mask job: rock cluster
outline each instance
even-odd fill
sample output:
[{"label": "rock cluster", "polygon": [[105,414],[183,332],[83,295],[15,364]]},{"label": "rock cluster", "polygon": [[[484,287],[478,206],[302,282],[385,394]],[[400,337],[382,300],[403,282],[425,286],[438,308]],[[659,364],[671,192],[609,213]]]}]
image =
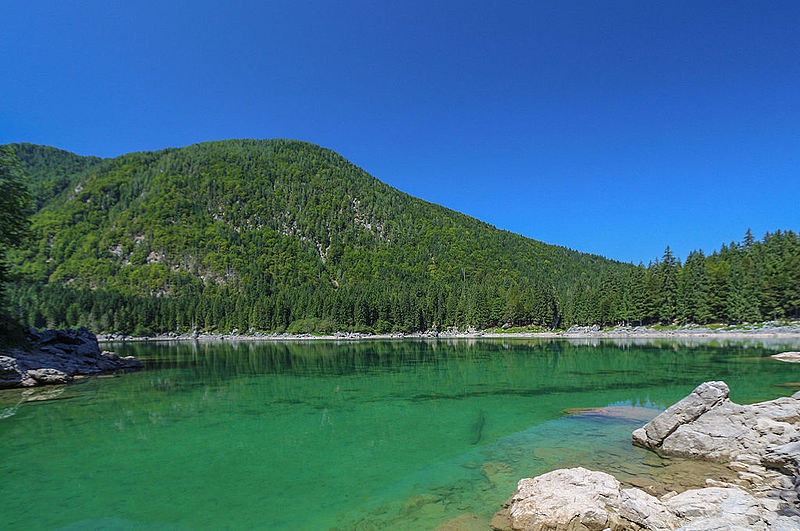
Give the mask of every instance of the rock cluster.
[{"label": "rock cluster", "polygon": [[534,478],[521,480],[506,509],[494,516],[493,528],[504,530],[597,530],[646,529],[650,530],[759,529],[800,529],[800,476],[800,394],[751,405],[741,405],[730,402],[728,386],[723,382],[706,382],[698,387],[688,396],[633,433],[633,443],[670,455],[724,462],[739,476],[732,484],[706,479],[708,487],[669,493],[658,498],[636,488],[623,488],[617,479],[606,473],[579,468],[557,470]]},{"label": "rock cluster", "polygon": [[664,507],[658,499],[638,489],[622,489],[618,480],[611,475],[579,467],[570,469],[561,469],[530,479],[524,479],[519,482],[517,490],[512,496],[508,514],[512,529],[568,529],[564,525],[580,523],[585,529],[629,529],[633,526],[642,527],[647,523],[649,529],[673,529],[677,521],[676,517]]},{"label": "rock cluster", "polygon": [[670,494],[657,498],[637,488],[624,488],[612,475],[579,467],[570,469],[561,469],[530,479],[522,479],[510,501],[509,508],[497,514],[493,520],[493,528],[500,530],[613,530],[658,530],[757,529],[800,530],[800,519],[781,513],[780,501],[769,497],[757,496],[739,487],[709,487]]},{"label": "rock cluster", "polygon": [[36,331],[32,329],[28,330],[28,344],[24,347],[12,348],[0,354],[0,388],[17,387],[29,387],[39,385],[68,383],[75,375],[88,375],[142,369],[142,363],[132,357],[120,357],[111,352],[101,351],[95,335],[85,328],[74,329]]},{"label": "rock cluster", "polygon": [[774,321],[760,323],[727,325],[708,327],[697,325],[684,325],[669,329],[658,329],[647,326],[630,326],[622,325],[611,328],[603,329],[596,325],[590,326],[572,326],[561,335],[568,337],[573,337],[585,335],[597,337],[620,337],[653,336],[657,337],[694,336],[700,337],[709,336],[731,335],[735,336],[746,335],[752,337],[765,337],[787,335],[795,336],[800,332],[800,321],[782,322]]},{"label": "rock cluster", "polygon": [[740,405],[730,401],[728,386],[723,382],[706,382],[697,387],[691,394],[669,408],[643,427],[633,432],[633,440],[635,444],[654,449],[664,454],[724,462],[731,461],[742,455],[750,455],[758,462],[776,447],[800,439],[800,391],[792,396],[750,405]]}]

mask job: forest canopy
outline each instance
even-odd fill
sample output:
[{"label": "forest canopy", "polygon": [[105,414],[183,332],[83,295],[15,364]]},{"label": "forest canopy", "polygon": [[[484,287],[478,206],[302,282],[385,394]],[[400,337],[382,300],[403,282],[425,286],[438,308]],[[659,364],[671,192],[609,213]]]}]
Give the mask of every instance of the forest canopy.
[{"label": "forest canopy", "polygon": [[800,241],[792,231],[770,233],[757,242],[748,230],[743,242],[727,245],[708,256],[697,250],[682,263],[669,251],[648,266],[626,264],[525,238],[403,193],[384,184],[330,150],[292,140],[230,140],[102,159],[29,144],[10,145],[26,172],[35,203],[30,244],[8,254],[15,280],[9,290],[10,312],[32,327],[88,326],[96,331],[144,334],[197,329],[216,331],[332,332],[338,330],[377,332],[504,326],[567,327],[574,324],[624,324],[736,322],[796,317],[800,311]]}]

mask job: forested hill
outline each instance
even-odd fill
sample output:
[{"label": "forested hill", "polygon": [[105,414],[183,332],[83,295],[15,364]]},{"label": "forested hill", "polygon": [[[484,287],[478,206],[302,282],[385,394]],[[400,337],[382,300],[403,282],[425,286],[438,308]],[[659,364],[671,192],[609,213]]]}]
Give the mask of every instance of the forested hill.
[{"label": "forested hill", "polygon": [[384,184],[330,150],[303,142],[283,140],[234,140],[199,144],[184,148],[132,154],[108,160],[84,158],[43,147],[14,146],[36,187],[70,189],[46,199],[34,220],[35,239],[52,243],[25,254],[25,271],[35,274],[35,279],[68,282],[75,286],[112,286],[136,293],[174,293],[182,274],[248,289],[258,279],[282,286],[322,281],[335,285],[374,279],[391,282],[428,279],[447,282],[495,277],[509,280],[534,279],[557,283],[619,266],[602,258],[531,240],[410,196]]},{"label": "forested hill", "polygon": [[383,183],[330,150],[294,140],[229,140],[102,159],[29,144],[11,145],[27,174],[36,205],[29,246],[8,255],[17,280],[9,291],[10,313],[28,325],[39,327],[86,325],[95,330],[142,334],[176,330],[330,332],[337,330],[377,332],[514,325],[559,326],[594,324],[741,321],[800,316],[800,237],[792,231],[775,232],[758,241],[748,232],[743,243],[727,245],[710,255],[694,251],[683,265],[668,252],[647,267],[625,264],[525,238],[403,193]]},{"label": "forested hill", "polygon": [[[628,266],[599,257],[543,243],[495,228],[465,215],[410,196],[383,183],[329,149],[293,140],[228,140],[104,159],[83,157],[47,147],[24,144],[11,145],[31,179],[38,210],[32,218],[33,245],[11,255],[14,271],[28,282],[132,296],[196,299],[200,305],[217,300],[219,308],[232,304],[247,305],[247,319],[238,319],[238,324],[270,329],[284,327],[299,318],[332,318],[337,326],[373,325],[378,320],[402,326],[446,326],[447,303],[454,316],[461,298],[462,325],[468,312],[479,312],[475,306],[516,284],[551,295],[581,279],[588,279]],[[437,311],[414,309],[415,317],[392,315],[392,308],[426,296],[437,298]],[[221,309],[189,319],[200,326],[227,326]],[[97,320],[101,317],[83,304],[77,314]],[[359,299],[369,308],[352,309]],[[553,311],[546,311],[547,321],[554,318]],[[339,303],[343,308],[323,307]]]},{"label": "forested hill", "polygon": [[83,174],[103,160],[99,157],[80,156],[70,152],[51,147],[25,143],[9,145],[23,164],[34,203],[34,207],[38,210],[56,197],[68,187],[79,180]]}]

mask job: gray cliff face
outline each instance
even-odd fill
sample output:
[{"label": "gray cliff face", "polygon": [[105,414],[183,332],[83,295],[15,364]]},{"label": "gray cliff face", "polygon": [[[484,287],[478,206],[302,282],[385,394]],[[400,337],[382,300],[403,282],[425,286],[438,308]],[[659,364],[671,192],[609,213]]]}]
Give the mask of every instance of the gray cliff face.
[{"label": "gray cliff face", "polygon": [[95,335],[86,328],[82,327],[76,330],[68,329],[62,330],[28,331],[28,343],[25,347],[13,348],[0,355],[0,388],[19,387],[30,387],[39,385],[68,383],[76,375],[89,375],[142,369],[142,364],[133,357],[120,357],[110,352],[101,352]]},{"label": "gray cliff face", "polygon": [[800,398],[800,394],[751,405],[738,405],[729,400],[729,389],[725,383],[716,381],[701,384],[688,396],[633,433],[634,444],[653,449],[663,454],[724,462],[739,478],[728,483],[706,479],[707,487],[678,493],[672,492],[658,498],[636,488],[624,489],[612,475],[581,468],[557,470],[534,478],[521,480],[506,509],[497,514],[492,525],[498,530],[606,530],[637,529],[658,530],[677,529],[689,531],[715,529],[800,530]]}]

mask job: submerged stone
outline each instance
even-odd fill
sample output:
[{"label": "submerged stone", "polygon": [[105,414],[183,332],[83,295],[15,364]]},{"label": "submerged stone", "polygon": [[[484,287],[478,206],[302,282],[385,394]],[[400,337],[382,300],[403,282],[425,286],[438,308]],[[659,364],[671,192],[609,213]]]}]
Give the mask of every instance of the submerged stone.
[{"label": "submerged stone", "polygon": [[790,352],[784,352],[777,354],[772,355],[771,358],[781,361],[796,363],[800,363],[800,352],[788,351]]}]

